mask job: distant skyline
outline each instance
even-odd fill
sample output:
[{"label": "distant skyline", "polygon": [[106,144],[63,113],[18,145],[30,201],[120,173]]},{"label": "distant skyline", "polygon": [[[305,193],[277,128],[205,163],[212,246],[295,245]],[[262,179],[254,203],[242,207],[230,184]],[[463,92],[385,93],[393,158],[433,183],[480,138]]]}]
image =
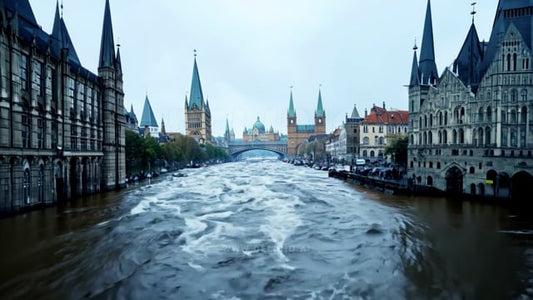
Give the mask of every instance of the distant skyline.
[{"label": "distant skyline", "polygon": [[[385,100],[387,108],[407,110],[407,90],[404,86],[409,82],[415,37],[420,48],[427,0],[395,1],[327,0],[211,0],[186,2],[169,0],[152,1],[110,0],[115,41],[121,44],[121,55],[124,74],[125,108],[129,110],[132,104],[139,120],[147,94],[159,124],[164,117],[166,130],[184,132],[184,99],[190,89],[193,65],[193,49],[197,50],[198,66],[204,94],[209,100],[212,116],[213,136],[223,136],[227,117],[238,139],[246,126],[251,127],[259,115],[266,127],[286,134],[286,116],[289,103],[290,86],[293,86],[294,103],[299,124],[312,124],[321,85],[323,103],[327,118],[327,132],[333,131],[352,110],[355,103],[361,116],[374,104],[381,106]],[[105,0],[64,0],[63,16],[78,55],[84,67],[97,74],[97,68]],[[462,45],[471,24],[471,1],[432,0],[432,8],[436,58],[439,74],[452,64]],[[488,40],[498,0],[477,1],[475,23],[481,40]],[[57,0],[30,0],[37,21],[47,33],[51,32]]]}]

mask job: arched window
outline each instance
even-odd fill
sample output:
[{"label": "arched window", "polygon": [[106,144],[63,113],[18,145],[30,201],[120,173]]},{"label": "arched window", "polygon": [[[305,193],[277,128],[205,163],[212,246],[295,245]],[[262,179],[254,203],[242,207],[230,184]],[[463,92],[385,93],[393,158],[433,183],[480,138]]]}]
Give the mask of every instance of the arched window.
[{"label": "arched window", "polygon": [[23,179],[23,198],[24,204],[30,204],[31,200],[31,180],[29,168],[24,170]]},{"label": "arched window", "polygon": [[506,113],[503,109],[501,112],[501,123],[505,123],[507,122],[506,117]]},{"label": "arched window", "polygon": [[526,108],[525,106],[521,108],[521,111],[520,116],[521,114],[520,120],[520,124],[525,125],[527,122],[527,106]]},{"label": "arched window", "polygon": [[508,91],[506,90],[504,90],[502,94],[502,101],[503,103],[507,103],[508,101]]},{"label": "arched window", "polygon": [[484,145],[483,144],[484,132],[483,128],[479,128],[478,131],[478,141],[477,145],[480,146]]},{"label": "arched window", "polygon": [[522,89],[521,92],[521,101],[526,102],[527,100],[528,93],[526,89]]},{"label": "arched window", "polygon": [[510,115],[510,123],[515,124],[517,123],[517,114],[515,110],[513,110],[515,109],[511,110]]},{"label": "arched window", "polygon": [[429,132],[428,135],[428,144],[432,145],[433,144],[432,137],[432,132]]},{"label": "arched window", "polygon": [[518,91],[515,89],[514,88],[511,92],[511,102],[517,102],[518,98]]},{"label": "arched window", "polygon": [[452,137],[453,135],[452,142],[453,144],[457,144],[457,131],[455,130],[453,130]]},{"label": "arched window", "polygon": [[439,112],[439,125],[442,126],[443,124],[443,116],[442,112]]},{"label": "arched window", "polygon": [[372,149],[372,151],[370,151],[370,157],[375,157],[375,153]]},{"label": "arched window", "polygon": [[479,109],[478,120],[479,122],[483,122],[484,113],[483,108],[484,107],[480,107]]},{"label": "arched window", "polygon": [[515,52],[513,55],[513,70],[516,71],[517,69],[517,55]]},{"label": "arched window", "polygon": [[429,124],[431,128],[433,125],[433,116],[434,115],[430,114],[429,121],[430,124]]},{"label": "arched window", "polygon": [[440,130],[438,133],[438,143],[441,144],[443,143],[442,134],[442,133]]},{"label": "arched window", "polygon": [[460,111],[460,124],[463,124],[465,120],[465,109],[463,106]]},{"label": "arched window", "polygon": [[433,184],[433,178],[430,176],[428,176],[427,179],[427,184],[428,186],[432,186]]},{"label": "arched window", "polygon": [[426,145],[427,145],[428,140],[427,139],[427,134],[425,131],[423,134],[423,144]]},{"label": "arched window", "polygon": [[379,137],[379,145],[383,145],[384,143],[384,137]]},{"label": "arched window", "polygon": [[509,54],[507,54],[507,71],[510,71],[511,69],[511,55]]},{"label": "arched window", "polygon": [[443,144],[447,144],[448,143],[447,139],[448,135],[447,137],[447,132],[445,129],[443,132]]},{"label": "arched window", "polygon": [[464,144],[464,130],[461,128],[459,131],[459,142],[460,144]]},{"label": "arched window", "polygon": [[367,150],[363,150],[363,157],[367,157],[368,155],[368,154]]},{"label": "arched window", "polygon": [[511,133],[510,138],[511,147],[517,147],[518,144],[517,139],[517,132],[515,128],[511,128],[510,133]]},{"label": "arched window", "polygon": [[492,110],[490,106],[488,107],[487,108],[487,120],[488,122],[492,122]]},{"label": "arched window", "polygon": [[490,145],[491,143],[491,129],[490,127],[486,127],[485,130],[485,143],[486,145]]}]

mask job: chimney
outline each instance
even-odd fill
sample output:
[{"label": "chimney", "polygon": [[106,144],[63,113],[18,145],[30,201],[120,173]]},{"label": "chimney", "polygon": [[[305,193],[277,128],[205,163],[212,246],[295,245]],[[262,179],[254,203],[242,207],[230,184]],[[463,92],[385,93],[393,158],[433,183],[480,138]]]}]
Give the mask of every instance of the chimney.
[{"label": "chimney", "polygon": [[383,100],[383,109],[386,110],[385,100],[384,102]]}]

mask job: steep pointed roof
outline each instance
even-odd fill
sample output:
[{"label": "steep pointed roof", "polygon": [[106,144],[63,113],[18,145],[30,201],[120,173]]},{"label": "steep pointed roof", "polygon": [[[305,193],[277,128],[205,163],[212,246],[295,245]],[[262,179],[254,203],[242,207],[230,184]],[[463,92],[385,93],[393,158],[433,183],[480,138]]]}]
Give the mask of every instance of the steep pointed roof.
[{"label": "steep pointed roof", "polygon": [[486,50],[484,51],[483,62],[480,69],[480,77],[482,77],[493,61],[496,54],[501,44],[501,40],[506,31],[509,29],[510,24],[514,24],[522,36],[529,49],[532,49],[533,45],[533,35],[532,31],[533,25],[533,16],[530,14],[523,14],[505,13],[522,8],[533,7],[533,0],[499,0],[491,34]]},{"label": "steep pointed roof", "polygon": [[63,19],[60,14],[59,4],[57,4],[53,28],[51,37],[51,47],[52,55],[57,58],[61,58],[61,49],[68,49],[68,58],[69,62],[81,65],[80,61],[77,54],[71,39],[66,26]]},{"label": "steep pointed roof", "polygon": [[438,79],[438,73],[435,61],[434,40],[433,35],[432,22],[431,5],[430,0],[428,0],[423,34],[420,57],[419,68],[421,76],[422,84],[430,84]]},{"label": "steep pointed roof", "polygon": [[142,127],[148,126],[151,127],[159,127],[158,125],[149,101],[148,96],[146,96],[141,121],[139,125]]},{"label": "steep pointed roof", "polygon": [[117,73],[120,77],[122,74],[122,68],[120,52],[120,48],[118,48],[117,51],[115,62],[115,67],[117,71]]},{"label": "steep pointed roof", "polygon": [[355,104],[352,112],[351,117],[352,118],[360,118],[360,116],[357,109],[356,105]]},{"label": "steep pointed roof", "polygon": [[325,113],[323,107],[322,101],[321,90],[319,89],[318,101],[316,113],[316,117],[324,117]]},{"label": "steep pointed roof", "polygon": [[481,79],[479,73],[479,67],[483,58],[483,54],[475,25],[473,22],[464,43],[453,65],[454,72],[458,73],[459,77],[466,86],[470,85],[475,93]]},{"label": "steep pointed roof", "polygon": [[206,99],[206,103],[205,108],[206,106],[206,112],[210,113],[209,101],[210,100]]},{"label": "steep pointed roof", "polygon": [[7,0],[6,3],[7,7],[12,11],[17,11],[17,16],[20,17],[30,24],[35,26],[39,26],[33,13],[29,0]]},{"label": "steep pointed roof", "polygon": [[230,133],[229,124],[228,118],[226,118],[226,119],[225,134],[229,134]]},{"label": "steep pointed roof", "polygon": [[110,9],[109,0],[106,0],[103,24],[101,43],[99,63],[99,68],[108,67],[115,67],[115,46],[113,34],[113,30]]},{"label": "steep pointed roof", "polygon": [[292,118],[296,116],[296,115],[293,102],[293,96],[292,91],[291,89],[290,96],[290,101],[288,113],[288,117]]},{"label": "steep pointed roof", "polygon": [[188,109],[191,110],[196,106],[200,111],[203,107],[204,100],[198,68],[197,63],[196,56],[194,59],[193,73],[192,76],[191,89],[189,99]]},{"label": "steep pointed roof", "polygon": [[412,66],[410,81],[409,85],[412,86],[418,86],[420,83],[420,73],[417,56],[417,48],[415,44],[414,50]]}]

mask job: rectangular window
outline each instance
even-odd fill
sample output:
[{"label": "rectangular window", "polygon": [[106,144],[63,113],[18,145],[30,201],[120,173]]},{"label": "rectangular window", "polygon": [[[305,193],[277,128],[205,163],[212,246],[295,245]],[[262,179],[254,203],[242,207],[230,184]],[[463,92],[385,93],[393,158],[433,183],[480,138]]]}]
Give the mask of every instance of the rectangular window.
[{"label": "rectangular window", "polygon": [[52,82],[52,69],[49,67],[46,68],[45,82],[44,87],[45,85],[45,90],[46,104],[51,106],[53,111],[57,108],[57,106],[53,98],[53,94],[52,89],[53,91]]},{"label": "rectangular window", "polygon": [[21,54],[20,59],[20,73],[21,89],[24,90],[28,90],[29,84],[29,74],[28,70],[29,66],[28,65],[28,56],[24,54]]},{"label": "rectangular window", "polygon": [[33,61],[32,64],[33,71],[32,78],[32,90],[34,94],[34,95],[43,96],[42,89],[41,91],[42,79],[42,64],[37,61]]},{"label": "rectangular window", "polygon": [[66,78],[67,84],[67,108],[70,113],[73,114],[75,113],[74,108],[75,85],[74,79],[68,77]]},{"label": "rectangular window", "polygon": [[21,126],[22,142],[22,147],[25,148],[29,148],[31,144],[31,128],[30,126],[31,122],[29,116],[25,115],[22,115],[21,118],[22,128]]}]

